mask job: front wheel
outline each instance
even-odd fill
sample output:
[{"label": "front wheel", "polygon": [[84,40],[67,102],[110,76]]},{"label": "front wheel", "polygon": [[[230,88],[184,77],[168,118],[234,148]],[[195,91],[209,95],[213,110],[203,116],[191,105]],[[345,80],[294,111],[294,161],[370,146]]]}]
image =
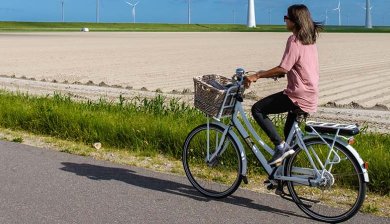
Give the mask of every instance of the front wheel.
[{"label": "front wheel", "polygon": [[[209,131],[206,123],[197,127],[190,132],[184,143],[183,150],[183,156],[182,161],[186,175],[193,186],[204,195],[215,198],[223,198],[233,193],[240,185],[242,178],[241,173],[242,165],[239,148],[230,134],[223,135],[224,129],[221,127],[214,124],[209,124]],[[222,146],[222,153],[216,156],[214,160],[210,160],[211,155],[216,151],[219,146]]]},{"label": "front wheel", "polygon": [[[313,180],[320,176],[321,182],[312,186],[300,184],[293,182],[288,182],[287,185],[292,198],[301,210],[314,219],[326,222],[341,222],[347,220],[356,214],[361,206],[365,198],[366,188],[366,184],[359,163],[349,150],[343,145],[336,143],[333,148],[334,152],[331,153],[327,163],[327,159],[330,151],[331,140],[327,144],[320,139],[305,140],[305,144],[313,160],[315,165],[319,171],[320,175],[316,174],[313,166],[309,161],[308,157],[304,149],[296,147],[295,152],[286,162],[286,175],[294,177],[304,177]],[[332,164],[325,165],[330,161]]]}]

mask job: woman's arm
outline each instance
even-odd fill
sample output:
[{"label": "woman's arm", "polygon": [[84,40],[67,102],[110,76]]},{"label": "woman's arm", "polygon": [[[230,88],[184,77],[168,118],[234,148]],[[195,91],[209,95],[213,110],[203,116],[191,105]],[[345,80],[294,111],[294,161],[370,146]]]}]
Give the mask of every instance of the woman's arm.
[{"label": "woman's arm", "polygon": [[266,71],[260,71],[252,75],[246,77],[245,82],[244,84],[245,88],[249,88],[249,87],[252,82],[256,82],[258,79],[263,78],[270,78],[278,76],[284,74],[285,74],[289,71],[287,71],[281,67],[278,66]]}]

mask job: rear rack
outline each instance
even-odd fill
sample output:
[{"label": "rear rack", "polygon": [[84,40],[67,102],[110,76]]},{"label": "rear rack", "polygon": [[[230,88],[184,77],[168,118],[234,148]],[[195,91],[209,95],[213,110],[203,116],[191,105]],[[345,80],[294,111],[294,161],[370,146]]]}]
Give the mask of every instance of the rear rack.
[{"label": "rear rack", "polygon": [[333,134],[351,136],[353,136],[359,133],[359,127],[356,125],[351,124],[347,124],[331,123],[325,122],[308,121],[306,124],[305,130],[309,132],[315,132]]}]

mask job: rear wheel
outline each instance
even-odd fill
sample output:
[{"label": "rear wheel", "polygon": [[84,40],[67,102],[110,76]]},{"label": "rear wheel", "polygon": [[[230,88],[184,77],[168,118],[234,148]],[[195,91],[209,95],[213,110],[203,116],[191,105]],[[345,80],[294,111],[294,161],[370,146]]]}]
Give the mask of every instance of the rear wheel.
[{"label": "rear wheel", "polygon": [[[193,186],[204,195],[215,198],[223,198],[233,193],[239,186],[242,180],[241,172],[242,168],[242,164],[239,149],[236,143],[230,134],[223,135],[224,129],[221,127],[214,124],[209,124],[209,132],[206,123],[197,127],[189,134],[184,143],[183,150],[183,164],[186,175]],[[225,149],[222,154],[217,156],[214,161],[209,161],[210,156],[216,151],[218,145],[220,145],[222,140],[223,149]],[[209,144],[207,148],[207,140],[209,137]]]},{"label": "rear wheel", "polygon": [[[304,142],[322,176],[322,182],[316,186],[308,186],[292,182],[287,183],[289,191],[293,199],[300,209],[308,215],[317,220],[328,222],[341,222],[350,218],[356,214],[364,201],[366,190],[366,184],[358,162],[346,147],[336,143],[334,149],[336,153],[332,153],[329,160],[336,162],[322,169],[320,163],[325,164],[328,155],[330,150],[327,144],[320,139],[315,139]],[[303,176],[311,178],[314,180],[317,176],[312,172],[307,173],[307,170],[313,171],[313,168],[304,149],[297,147],[294,154],[286,161],[286,176]],[[298,167],[302,168],[306,168],[306,173],[301,169],[297,169]],[[318,157],[318,161],[314,158],[315,153]],[[332,145],[332,142],[327,143]]]}]

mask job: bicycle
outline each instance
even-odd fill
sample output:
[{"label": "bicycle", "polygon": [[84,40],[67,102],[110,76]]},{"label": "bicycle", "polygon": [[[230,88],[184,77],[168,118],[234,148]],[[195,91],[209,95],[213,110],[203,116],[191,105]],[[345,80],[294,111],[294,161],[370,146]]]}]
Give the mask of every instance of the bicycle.
[{"label": "bicycle", "polygon": [[[194,78],[195,84],[195,107],[206,113],[208,118],[206,123],[198,126],[191,131],[184,142],[182,160],[186,175],[191,183],[198,191],[206,196],[214,198],[221,198],[226,197],[235,192],[242,181],[247,185],[247,158],[245,149],[241,139],[247,144],[268,175],[267,190],[276,189],[275,193],[286,199],[292,201],[306,214],[316,220],[328,222],[341,222],[349,219],[354,216],[362,205],[366,195],[366,186],[369,181],[367,170],[368,166],[352,146],[354,140],[353,136],[359,133],[359,128],[355,125],[306,121],[307,114],[302,111],[296,111],[297,117],[285,142],[294,149],[295,153],[276,166],[272,167],[267,163],[266,155],[272,156],[274,152],[260,137],[254,129],[244,111],[242,104],[244,91],[243,84],[246,73],[243,69],[239,68],[231,79],[215,75],[210,75]],[[230,117],[229,122],[226,124],[220,119]],[[305,132],[299,127],[305,121]],[[285,187],[290,192],[286,193]]]}]

